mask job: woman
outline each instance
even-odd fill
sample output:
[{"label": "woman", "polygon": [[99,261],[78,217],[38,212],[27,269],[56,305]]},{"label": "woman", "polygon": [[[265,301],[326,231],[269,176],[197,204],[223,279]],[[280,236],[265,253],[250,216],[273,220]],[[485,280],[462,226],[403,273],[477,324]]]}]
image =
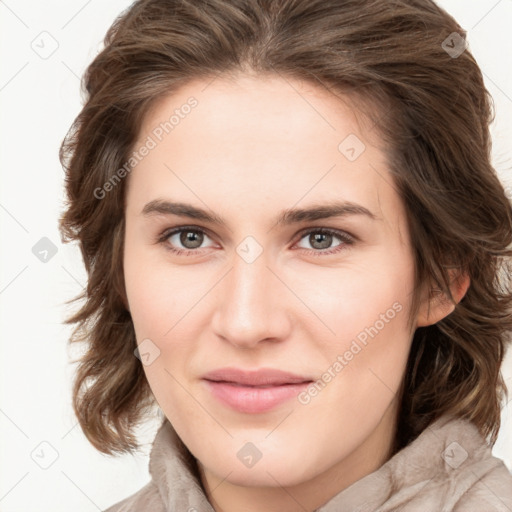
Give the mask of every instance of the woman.
[{"label": "woman", "polygon": [[71,341],[87,344],[76,374],[73,405],[84,432],[96,449],[108,454],[134,451],[138,446],[133,430],[157,404],[164,416],[149,458],[152,482],[108,511],[417,511],[512,510],[512,475],[490,451],[499,430],[500,407],[506,392],[500,369],[512,321],[510,272],[512,209],[490,160],[491,102],[460,25],[431,1],[219,0],[144,0],[135,2],[110,28],[102,50],[85,74],[86,103],[61,148],[69,204],[60,222],[64,239],[79,241],[89,278],[83,306],[68,322],[78,324]]}]

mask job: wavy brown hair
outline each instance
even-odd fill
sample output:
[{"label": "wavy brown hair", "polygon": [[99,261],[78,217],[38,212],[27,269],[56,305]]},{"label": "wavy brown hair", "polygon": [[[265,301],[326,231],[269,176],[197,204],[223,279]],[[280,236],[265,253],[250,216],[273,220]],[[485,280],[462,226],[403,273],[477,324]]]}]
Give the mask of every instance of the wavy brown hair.
[{"label": "wavy brown hair", "polygon": [[454,19],[430,0],[138,0],[122,13],[108,30],[103,49],[90,64],[83,77],[84,105],[61,145],[60,158],[64,168],[67,203],[59,223],[63,242],[78,241],[88,276],[87,288],[74,300],[82,300],[81,308],[65,321],[76,325],[69,343],[84,343],[85,350],[78,362],[73,392],[73,407],[86,437],[103,453],[133,451],[139,447],[134,430],[155,403],[139,359],[133,355],[137,344],[125,292],[123,270],[124,207],[127,178],[119,181],[103,199],[96,193],[128,160],[143,119],[155,101],[194,79],[249,72],[300,79],[354,99],[372,121],[382,141],[395,187],[406,208],[414,255],[416,286],[412,295],[411,318],[418,309],[420,286],[427,283],[451,299],[449,270],[468,274],[472,284],[453,312],[436,324],[415,330],[401,392],[393,453],[406,445],[443,413],[470,419],[493,445],[500,427],[500,409],[506,390],[500,369],[512,324],[511,305],[512,208],[490,160],[490,123],[494,117],[492,100],[485,87],[481,71],[467,47],[459,56],[444,50],[465,41],[466,33]]}]

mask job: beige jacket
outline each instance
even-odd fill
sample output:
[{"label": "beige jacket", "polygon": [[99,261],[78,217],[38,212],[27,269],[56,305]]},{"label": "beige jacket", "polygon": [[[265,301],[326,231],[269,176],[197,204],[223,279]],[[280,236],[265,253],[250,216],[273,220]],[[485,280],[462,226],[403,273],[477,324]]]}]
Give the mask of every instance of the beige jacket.
[{"label": "beige jacket", "polygon": [[[512,512],[512,475],[501,460],[492,456],[490,449],[473,424],[465,420],[444,417],[436,421],[411,443],[396,454],[376,471],[364,477],[339,493],[315,512],[449,512]],[[109,508],[104,512],[215,512],[205,495],[198,476],[193,457],[179,438],[169,422],[165,420],[155,438],[150,455],[149,468],[152,480],[136,493]]]}]

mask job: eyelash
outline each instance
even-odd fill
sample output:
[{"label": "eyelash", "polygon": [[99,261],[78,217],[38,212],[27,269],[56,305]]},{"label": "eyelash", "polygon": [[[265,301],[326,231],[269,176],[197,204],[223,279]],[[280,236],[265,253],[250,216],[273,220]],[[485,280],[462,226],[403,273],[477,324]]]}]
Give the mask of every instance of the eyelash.
[{"label": "eyelash", "polygon": [[[347,249],[349,247],[354,244],[356,240],[353,236],[341,231],[328,228],[309,228],[299,233],[299,241],[303,239],[306,235],[310,235],[312,233],[317,233],[331,235],[337,237],[343,242],[332,249],[319,250],[309,249],[303,249],[314,256],[323,256],[337,253]],[[179,249],[171,247],[168,243],[168,239],[172,236],[177,233],[189,231],[198,233],[202,233],[209,237],[208,233],[203,229],[193,226],[181,226],[176,228],[164,230],[158,237],[157,242],[164,245],[165,249],[177,255],[186,255],[190,253],[198,253],[200,249]]]}]

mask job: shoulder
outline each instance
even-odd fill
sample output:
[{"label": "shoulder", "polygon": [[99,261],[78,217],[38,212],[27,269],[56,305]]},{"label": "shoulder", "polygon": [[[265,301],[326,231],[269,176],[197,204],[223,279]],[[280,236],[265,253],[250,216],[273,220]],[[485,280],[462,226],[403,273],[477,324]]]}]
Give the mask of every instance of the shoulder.
[{"label": "shoulder", "polygon": [[443,417],[429,426],[409,445],[399,452],[383,466],[390,483],[390,496],[379,512],[389,512],[397,510],[404,512],[416,512],[420,510],[439,510],[454,512],[512,512],[512,475],[502,460],[492,455],[491,447],[481,435],[475,425],[468,420]]},{"label": "shoulder", "polygon": [[104,510],[103,512],[142,512],[146,511],[155,512],[166,512],[165,508],[160,496],[158,489],[153,481],[149,481],[145,486],[135,493],[128,497]]},{"label": "shoulder", "polygon": [[442,485],[446,493],[446,503],[453,502],[449,509],[455,512],[512,512],[512,475],[502,460],[492,455],[492,449],[472,422],[460,419],[453,419],[449,421],[444,420],[432,425],[431,431],[442,440],[441,445],[443,462],[438,466],[439,474],[435,476],[434,480]]},{"label": "shoulder", "polygon": [[512,475],[502,461],[495,457],[489,457],[488,462],[492,467],[474,480],[472,484],[456,503],[453,509],[454,512],[469,512],[473,511],[478,512],[482,511],[491,512],[508,512],[512,511]]}]

